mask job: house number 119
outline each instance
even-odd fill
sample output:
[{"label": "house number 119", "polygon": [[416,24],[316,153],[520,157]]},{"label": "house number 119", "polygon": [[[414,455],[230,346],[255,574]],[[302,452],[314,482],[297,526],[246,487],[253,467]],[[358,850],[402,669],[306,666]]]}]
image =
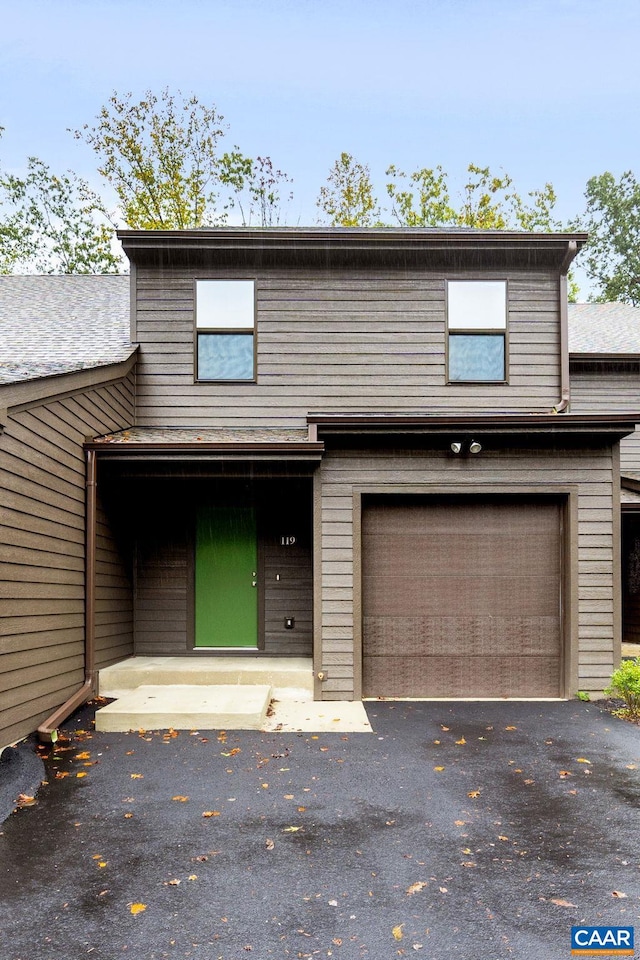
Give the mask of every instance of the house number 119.
[{"label": "house number 119", "polygon": [[288,546],[296,544],[296,536],[280,536],[280,544],[284,546]]}]

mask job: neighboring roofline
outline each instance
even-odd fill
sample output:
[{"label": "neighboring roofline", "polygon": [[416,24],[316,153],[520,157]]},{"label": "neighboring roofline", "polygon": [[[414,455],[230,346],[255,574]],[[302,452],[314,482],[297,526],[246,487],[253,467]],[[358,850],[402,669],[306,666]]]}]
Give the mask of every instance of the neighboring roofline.
[{"label": "neighboring roofline", "polygon": [[121,230],[116,233],[131,261],[162,250],[189,252],[217,251],[252,252],[284,252],[296,254],[326,252],[328,248],[345,253],[364,252],[377,253],[435,251],[449,252],[469,250],[526,251],[538,250],[553,254],[559,269],[566,271],[572,259],[587,240],[587,233],[533,233],[509,230],[477,230],[470,228],[338,228],[334,227],[272,228],[223,227],[182,230]]},{"label": "neighboring roofline", "polygon": [[138,347],[135,345],[130,356],[122,361],[93,366],[32,379],[0,384],[0,408],[11,411],[18,407],[23,407],[44,402],[53,398],[58,399],[110,382],[120,380],[127,376],[136,363]]}]

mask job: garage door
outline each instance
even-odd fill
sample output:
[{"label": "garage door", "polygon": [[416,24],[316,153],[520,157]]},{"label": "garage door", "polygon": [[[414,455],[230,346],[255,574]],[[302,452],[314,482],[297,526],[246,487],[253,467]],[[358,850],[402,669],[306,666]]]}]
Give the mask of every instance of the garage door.
[{"label": "garage door", "polygon": [[364,500],[362,543],[363,599],[363,695],[371,697],[532,697],[561,696],[561,504],[551,500],[391,497]]}]

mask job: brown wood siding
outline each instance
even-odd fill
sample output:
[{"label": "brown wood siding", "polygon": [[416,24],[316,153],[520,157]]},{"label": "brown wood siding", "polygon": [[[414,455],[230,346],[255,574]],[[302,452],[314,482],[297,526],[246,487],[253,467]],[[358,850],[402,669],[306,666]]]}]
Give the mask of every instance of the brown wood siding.
[{"label": "brown wood siding", "polygon": [[611,449],[535,450],[486,449],[476,458],[454,459],[448,454],[424,450],[398,450],[328,451],[321,465],[322,498],[321,517],[323,538],[322,555],[321,636],[320,667],[328,673],[322,688],[323,699],[348,699],[361,694],[354,682],[359,666],[355,660],[354,639],[359,611],[354,608],[354,571],[358,575],[359,544],[354,545],[354,513],[358,489],[408,493],[455,492],[480,494],[491,486],[515,493],[534,487],[551,492],[560,485],[572,485],[577,493],[577,529],[566,550],[578,552],[571,589],[578,592],[577,616],[569,625],[572,647],[577,642],[577,665],[571,660],[570,687],[600,692],[610,679],[614,655],[613,517],[612,504],[613,470]]},{"label": "brown wood siding", "polygon": [[620,465],[622,475],[627,471],[640,473],[640,373],[637,367],[626,370],[618,365],[604,365],[594,366],[591,370],[571,371],[571,413],[598,413],[607,412],[637,415],[639,421],[634,434],[621,440],[620,447]]},{"label": "brown wood siding", "polygon": [[[0,673],[4,690],[0,702],[0,746],[13,741],[29,733],[84,682],[84,537],[85,489],[84,438],[131,426],[134,418],[133,373],[126,380],[9,411],[8,425],[0,437]],[[106,516],[101,511],[98,532],[97,619],[96,636],[98,667],[132,653],[131,592],[126,572]]]},{"label": "brown wood siding", "polygon": [[561,691],[561,583],[560,504],[521,498],[430,498],[385,496],[364,500],[362,522],[363,688],[363,696],[471,697],[536,696],[557,697]]},{"label": "brown wood siding", "polygon": [[[137,401],[139,426],[303,426],[308,410],[441,412],[491,410],[549,410],[560,394],[558,283],[552,272],[495,272],[496,277],[509,280],[509,385],[447,385],[445,363],[445,282],[442,274],[410,272],[369,275],[365,272],[327,275],[269,271],[256,280],[258,384],[194,384],[193,343],[193,278],[215,275],[212,271],[165,270],[160,273],[141,268],[137,272],[137,337],[141,341]],[[449,278],[477,277],[472,273],[448,273]],[[494,274],[484,270],[482,276],[490,279]]]}]

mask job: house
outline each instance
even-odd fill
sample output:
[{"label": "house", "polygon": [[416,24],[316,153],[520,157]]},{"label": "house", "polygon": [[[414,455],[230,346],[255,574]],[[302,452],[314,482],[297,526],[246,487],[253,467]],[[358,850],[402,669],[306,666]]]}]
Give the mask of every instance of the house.
[{"label": "house", "polygon": [[[36,316],[54,343],[49,366],[36,334],[30,335],[25,369],[7,367],[1,384],[0,497],[4,594],[0,674],[11,693],[1,723],[4,743],[31,731],[66,699],[86,697],[97,668],[133,655],[255,659],[307,657],[317,699],[346,700],[368,697],[569,697],[579,689],[601,692],[620,656],[620,442],[634,433],[637,407],[593,400],[601,375],[569,345],[566,273],[586,236],[458,229],[408,230],[219,228],[185,231],[124,231],[119,235],[131,264],[129,308],[126,278],[1,278],[0,322],[19,329]],[[73,350],[64,350],[53,324],[75,330]],[[60,301],[36,291],[59,282]],[[574,375],[586,399],[574,400]]]},{"label": "house", "polygon": [[[624,303],[583,304],[569,305],[570,331],[569,342],[572,398],[571,411],[585,413],[608,409],[637,416],[640,393],[640,308]],[[621,580],[623,640],[640,643],[640,431],[636,431],[623,439],[620,443],[622,564]]]}]

